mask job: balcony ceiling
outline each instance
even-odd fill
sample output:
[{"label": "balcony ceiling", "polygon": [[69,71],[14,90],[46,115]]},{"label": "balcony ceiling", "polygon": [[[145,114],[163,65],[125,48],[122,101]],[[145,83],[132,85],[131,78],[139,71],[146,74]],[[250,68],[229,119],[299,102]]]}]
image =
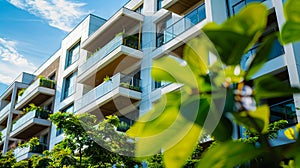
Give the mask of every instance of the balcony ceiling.
[{"label": "balcony ceiling", "polygon": [[98,119],[103,119],[105,115],[106,116],[114,114],[117,114],[119,111],[120,110],[125,108],[129,106],[128,105],[137,103],[139,100],[131,98],[129,98],[121,95],[117,97],[102,105],[96,109],[91,112],[91,114],[95,115],[97,118]]},{"label": "balcony ceiling", "polygon": [[106,44],[115,37],[115,35],[121,32],[128,30],[139,25],[143,20],[143,15],[125,8],[123,8],[120,10],[114,15],[84,42],[83,41],[82,48],[91,52],[94,52],[97,48],[101,47],[100,48]]},{"label": "balcony ceiling", "polygon": [[128,65],[133,65],[138,62],[140,61],[140,59],[133,57],[128,56],[124,54],[120,55],[120,56],[113,60],[112,59],[108,61],[102,66],[98,68],[98,70],[93,73],[90,74],[91,76],[79,82],[92,86],[97,86],[103,82],[103,80],[106,76],[107,75],[111,77],[112,76],[119,72],[121,72],[128,68]]},{"label": "balcony ceiling", "polygon": [[170,11],[180,15],[184,15],[189,12],[190,12],[190,9],[204,2],[204,0],[166,0],[165,4],[164,2],[162,7]]},{"label": "balcony ceiling", "polygon": [[27,105],[31,103],[36,104],[34,105],[38,106],[42,104],[46,101],[53,97],[53,95],[43,94],[44,93],[40,93],[32,97],[27,100],[27,103],[22,103],[22,105],[17,107],[20,111],[21,110]]},{"label": "balcony ceiling", "polygon": [[32,137],[43,130],[49,127],[50,126],[38,125],[40,124],[35,124],[21,131],[13,136],[13,138],[24,139],[28,139]]}]

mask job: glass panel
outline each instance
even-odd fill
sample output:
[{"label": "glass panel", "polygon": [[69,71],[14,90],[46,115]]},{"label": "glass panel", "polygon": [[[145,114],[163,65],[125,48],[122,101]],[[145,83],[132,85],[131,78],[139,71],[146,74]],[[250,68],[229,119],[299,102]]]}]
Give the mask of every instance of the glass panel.
[{"label": "glass panel", "polygon": [[285,52],[283,47],[280,43],[278,39],[277,38],[274,42],[273,47],[270,54],[268,58],[268,60],[270,60],[279,56],[283,55]]},{"label": "glass panel", "polygon": [[297,123],[296,108],[293,99],[288,100],[284,101],[271,105],[270,104],[271,117],[270,121],[272,122],[277,121],[283,119],[288,121],[288,125],[290,126],[295,124]]},{"label": "glass panel", "polygon": [[[170,20],[166,21],[165,24],[158,24],[157,27],[157,47],[159,47],[164,44],[170,41],[179,35],[193,26],[197,24],[206,18],[205,8],[205,4],[203,3],[198,7],[181,19],[169,26],[168,25],[170,22]],[[164,26],[167,26],[165,29]]]},{"label": "glass panel", "polygon": [[76,45],[67,51],[66,65],[65,68],[66,68],[72,64],[76,61],[77,61],[79,57],[80,47],[80,43],[79,41]]},{"label": "glass panel", "polygon": [[161,9],[162,7],[162,1],[164,0],[157,0],[157,11]]},{"label": "glass panel", "polygon": [[65,81],[63,95],[63,99],[67,98],[68,97],[74,93],[76,88],[76,78],[75,78],[76,76],[74,72],[73,74],[66,78]]}]

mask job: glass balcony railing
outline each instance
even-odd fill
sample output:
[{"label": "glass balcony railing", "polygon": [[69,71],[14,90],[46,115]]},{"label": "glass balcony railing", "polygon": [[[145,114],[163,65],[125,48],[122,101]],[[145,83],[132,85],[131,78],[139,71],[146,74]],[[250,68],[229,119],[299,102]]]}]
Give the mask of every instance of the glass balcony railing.
[{"label": "glass balcony railing", "polygon": [[128,36],[124,34],[119,34],[121,35],[115,35],[117,36],[103,47],[91,55],[84,64],[78,68],[78,73],[81,74],[92,67],[93,66],[107,56],[117,48],[122,45],[135,49],[139,50],[140,49],[138,43],[139,45],[139,41],[137,37],[135,36]]},{"label": "glass balcony railing", "polygon": [[232,10],[231,13],[232,11],[231,15],[238,13],[241,9],[249,3],[254,2],[263,2],[267,0],[241,0],[237,2],[231,6]]},{"label": "glass balcony railing", "polygon": [[2,134],[1,137],[2,140],[0,141],[4,141],[5,137],[6,137],[7,129],[8,128],[6,128],[2,130],[1,133]]},{"label": "glass balcony railing", "polygon": [[32,92],[37,88],[40,87],[44,87],[52,89],[56,88],[55,87],[55,81],[48,79],[44,78],[40,78],[34,82],[27,88],[26,89],[23,93],[21,93],[23,94],[18,96],[18,101],[17,101],[18,103],[23,100],[26,96]]},{"label": "glass balcony railing", "polygon": [[2,118],[4,116],[10,111],[11,103],[7,104],[0,112],[0,118]]},{"label": "glass balcony railing", "polygon": [[[242,69],[247,69],[248,65],[249,67],[250,61],[251,59],[252,61],[252,57],[256,54],[257,50],[260,45],[258,44],[256,45],[252,48],[244,55],[242,59],[241,64]],[[272,50],[271,51],[268,57],[268,60],[270,60],[282,55],[285,53],[283,46],[280,44],[279,40],[275,40],[273,44]]]},{"label": "glass balcony railing", "polygon": [[45,144],[41,144],[36,146],[35,146],[31,148],[32,147],[23,147],[25,148],[18,147],[14,149],[14,154],[17,160],[19,160],[17,159],[29,153],[42,154],[43,152],[43,151],[47,150],[47,146]]},{"label": "glass balcony railing", "polygon": [[44,110],[40,111],[38,110],[34,110],[29,112],[24,115],[13,124],[11,132],[12,132],[26,124],[27,122],[34,118],[47,119],[48,119],[49,113],[48,111]]},{"label": "glass balcony railing", "polygon": [[288,126],[291,126],[296,124],[297,122],[296,108],[293,99],[289,99],[275,104],[270,105],[270,109],[271,115],[270,122],[272,122],[283,119],[288,121]]},{"label": "glass balcony railing", "polygon": [[157,37],[157,47],[167,43],[176,37],[189,29],[205,19],[206,17],[205,4],[203,3],[198,7],[188,14],[181,19],[171,25],[165,29],[164,34],[159,34]]},{"label": "glass balcony railing", "polygon": [[140,80],[132,77],[130,76],[125,76],[119,73],[109,79],[109,80],[102,83],[92,90],[84,95],[79,99],[75,102],[75,111],[77,111],[100,98],[104,96],[110,92],[118,87],[122,87],[137,91],[140,91]]}]

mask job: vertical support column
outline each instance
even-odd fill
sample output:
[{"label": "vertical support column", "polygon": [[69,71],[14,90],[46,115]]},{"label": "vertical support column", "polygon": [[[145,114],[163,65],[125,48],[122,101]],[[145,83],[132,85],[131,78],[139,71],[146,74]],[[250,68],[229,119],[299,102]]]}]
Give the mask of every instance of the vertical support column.
[{"label": "vertical support column", "polygon": [[15,85],[17,85],[16,82],[13,86],[12,98],[11,99],[11,104],[8,117],[7,121],[7,125],[6,130],[7,128],[6,135],[6,136],[4,140],[3,150],[2,153],[5,154],[7,152],[9,143],[11,127],[12,127],[13,111],[14,111],[15,103],[17,100],[17,88],[19,88]]},{"label": "vertical support column", "polygon": [[142,44],[143,56],[141,66],[141,79],[142,95],[142,99],[140,105],[140,109],[139,116],[143,115],[145,113],[151,108],[152,104],[151,100],[151,96],[152,88],[151,90],[152,79],[151,75],[152,59],[151,53],[156,46],[156,26],[154,22],[153,24],[153,15],[156,11],[157,0],[146,0],[148,1],[144,1],[144,8],[142,12],[144,16],[144,21],[142,27]]}]

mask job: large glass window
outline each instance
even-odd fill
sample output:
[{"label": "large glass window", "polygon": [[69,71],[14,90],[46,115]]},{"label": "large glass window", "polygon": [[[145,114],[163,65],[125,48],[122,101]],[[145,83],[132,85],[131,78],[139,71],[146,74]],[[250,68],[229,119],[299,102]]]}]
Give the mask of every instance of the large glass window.
[{"label": "large glass window", "polygon": [[[74,113],[74,105],[72,102],[72,104],[68,106],[62,110],[60,111],[63,112],[69,112]],[[56,136],[58,136],[62,134],[63,133],[63,129],[62,128],[58,128],[56,131]]]},{"label": "large glass window", "polygon": [[74,73],[70,75],[64,79],[63,89],[62,94],[62,100],[63,100],[71,95],[75,92],[76,84],[76,73]]},{"label": "large glass window", "polygon": [[254,2],[263,2],[266,0],[228,0],[227,3],[228,9],[227,9],[229,13],[230,16],[235,14],[237,13],[245,6],[249,3]]},{"label": "large glass window", "polygon": [[139,7],[134,10],[135,12],[140,13],[141,13],[143,9],[143,5],[142,3]]},{"label": "large glass window", "polygon": [[157,11],[161,9],[162,7],[162,1],[164,0],[157,0]]},{"label": "large glass window", "polygon": [[157,24],[157,28],[155,29],[157,29],[156,33],[157,31],[156,43],[156,47],[159,47],[163,45],[168,38],[168,34],[164,32],[167,32],[165,31],[167,27],[169,27],[172,23],[172,18],[173,17],[169,16],[168,17],[164,19],[160,22]]},{"label": "large glass window", "polygon": [[71,48],[67,51],[66,63],[65,68],[69,67],[72,64],[76,61],[78,60],[80,51],[80,42],[79,42],[76,44]]},{"label": "large glass window", "polygon": [[152,90],[156,90],[155,89],[164,87],[171,84],[171,82],[163,81],[158,82],[153,80],[152,81],[152,85],[151,86]]},{"label": "large glass window", "polygon": [[[254,56],[261,44],[263,40],[266,36],[279,31],[276,13],[274,9],[271,9],[270,12],[269,16],[268,14],[268,19],[266,29],[265,29],[263,34],[260,38],[258,42],[244,55],[241,62],[241,66],[243,69],[247,69],[247,68],[250,64],[253,56]],[[268,56],[268,60],[274,59],[275,58],[284,54],[285,52],[283,47],[278,40],[279,39],[276,39],[273,44],[272,50],[270,52]]]},{"label": "large glass window", "polygon": [[277,121],[282,119],[288,121],[288,126],[291,126],[296,124],[297,122],[296,108],[292,97],[285,99],[274,99],[268,100],[268,102],[270,106],[270,110],[271,114],[270,121],[271,122]]},{"label": "large glass window", "polygon": [[[279,98],[266,99],[263,103],[267,103],[269,105],[270,109],[270,122],[272,122],[280,120],[287,120],[288,122],[288,126],[296,125],[297,121],[296,108],[294,102],[294,100],[292,96],[289,97]],[[275,75],[274,76],[279,80],[290,85],[288,71],[286,70],[284,71],[279,73]]]},{"label": "large glass window", "polygon": [[72,104],[68,106],[62,110],[60,111],[65,112],[69,112],[74,113],[74,105],[72,102]]}]

